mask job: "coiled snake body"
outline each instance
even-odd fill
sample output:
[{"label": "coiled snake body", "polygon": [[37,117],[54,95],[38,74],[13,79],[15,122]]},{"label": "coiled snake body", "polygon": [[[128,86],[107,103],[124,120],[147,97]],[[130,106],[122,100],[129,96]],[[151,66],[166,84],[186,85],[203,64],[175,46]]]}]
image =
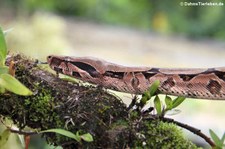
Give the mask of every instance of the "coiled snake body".
[{"label": "coiled snake body", "polygon": [[74,77],[83,81],[88,82],[102,86],[106,88],[112,89],[117,91],[130,93],[135,94],[141,94],[146,91],[155,80],[160,80],[160,85],[158,91],[163,94],[188,97],[194,98],[207,99],[212,99],[225,100],[225,67],[216,68],[200,69],[195,68],[185,69],[171,69],[163,68],[141,67],[128,67],[108,62],[100,59],[88,57],[79,57],[57,56],[52,55],[47,57],[47,60],[50,67],[58,73],[60,73]]}]

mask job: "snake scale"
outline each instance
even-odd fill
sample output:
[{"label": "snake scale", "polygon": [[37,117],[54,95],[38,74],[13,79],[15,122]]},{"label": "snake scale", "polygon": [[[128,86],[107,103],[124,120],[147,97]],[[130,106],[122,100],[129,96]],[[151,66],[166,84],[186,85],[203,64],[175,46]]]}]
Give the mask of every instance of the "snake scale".
[{"label": "snake scale", "polygon": [[173,68],[169,69],[165,68],[139,67],[128,67],[108,62],[104,60],[99,59],[90,57],[80,57],[58,56],[51,55],[47,57],[47,61],[50,67],[58,73],[61,73],[78,79],[87,82],[102,86],[106,88],[122,92],[125,92],[135,94],[141,94],[146,91],[155,80],[159,80],[160,84],[158,89],[159,93],[170,95],[181,96],[193,98],[204,99],[208,99],[225,100],[225,67],[212,68],[204,69],[193,68],[185,69],[177,69]]}]

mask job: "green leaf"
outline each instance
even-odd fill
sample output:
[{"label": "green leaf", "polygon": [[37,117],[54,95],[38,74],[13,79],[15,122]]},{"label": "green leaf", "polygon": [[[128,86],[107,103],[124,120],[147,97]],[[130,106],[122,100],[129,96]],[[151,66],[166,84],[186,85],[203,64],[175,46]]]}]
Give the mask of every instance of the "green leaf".
[{"label": "green leaf", "polygon": [[224,145],[225,145],[224,142],[225,144],[224,140],[225,142],[225,133],[224,133],[221,140]]},{"label": "green leaf", "polygon": [[6,93],[5,92],[5,88],[0,86],[0,94]]},{"label": "green leaf", "polygon": [[158,80],[154,81],[154,82],[150,87],[149,89],[150,97],[154,96],[160,84],[160,82],[161,81]]},{"label": "green leaf", "polygon": [[9,129],[5,129],[0,135],[0,148],[4,146],[7,142],[11,133]]},{"label": "green leaf", "polygon": [[0,69],[0,74],[5,74],[9,72],[9,68],[6,66],[1,66]]},{"label": "green leaf", "polygon": [[172,104],[172,108],[176,108],[178,106],[185,100],[185,97],[178,97],[174,100],[173,100]]},{"label": "green leaf", "polygon": [[161,106],[161,102],[158,96],[156,96],[154,100],[154,107],[156,108],[157,114],[158,115],[160,115],[162,112]]},{"label": "green leaf", "polygon": [[80,136],[79,138],[79,133],[76,134],[76,135],[73,133],[69,131],[62,129],[49,129],[44,131],[38,132],[41,133],[52,132],[60,134],[70,138],[74,139],[79,142],[81,141]]},{"label": "green leaf", "polygon": [[84,134],[80,136],[81,138],[82,139],[87,142],[92,142],[93,140],[93,138],[91,134],[89,133],[85,133],[87,134]]},{"label": "green leaf", "polygon": [[17,136],[19,140],[19,144],[21,144],[22,148],[26,149],[25,148],[25,142],[24,135],[21,135],[17,134]]},{"label": "green leaf", "polygon": [[4,66],[5,65],[5,61],[7,53],[7,48],[5,39],[3,31],[2,30],[0,26],[0,66]]},{"label": "green leaf", "polygon": [[160,83],[157,79],[149,88],[148,90],[144,92],[140,101],[141,105],[144,106],[148,100],[150,100],[152,96],[154,96],[157,90]]},{"label": "green leaf", "polygon": [[32,95],[33,93],[21,83],[15,78],[12,76],[8,74],[1,74],[0,77],[0,86],[3,87],[9,91],[13,92],[14,93],[20,95],[29,96],[27,95]]},{"label": "green leaf", "polygon": [[149,91],[145,91],[142,96],[143,97],[147,97],[145,98],[150,99],[151,97],[150,96],[150,92]]},{"label": "green leaf", "polygon": [[172,100],[171,97],[167,96],[165,97],[166,109],[167,110],[171,110],[173,106]]},{"label": "green leaf", "polygon": [[216,132],[213,132],[210,128],[209,133],[210,131],[210,135],[216,145],[217,146],[222,148],[223,147],[223,143],[215,133]]},{"label": "green leaf", "polygon": [[148,97],[144,96],[143,95],[140,101],[141,105],[144,106],[149,99]]}]

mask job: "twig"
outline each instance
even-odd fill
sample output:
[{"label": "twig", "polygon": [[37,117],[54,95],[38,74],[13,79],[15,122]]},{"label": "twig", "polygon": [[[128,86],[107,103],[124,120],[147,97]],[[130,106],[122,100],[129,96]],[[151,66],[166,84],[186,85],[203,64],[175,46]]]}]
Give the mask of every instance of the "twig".
[{"label": "twig", "polygon": [[7,128],[13,133],[15,133],[23,135],[34,135],[39,133],[37,132],[36,132],[28,131],[30,132],[26,131],[16,130],[11,128]]},{"label": "twig", "polygon": [[132,101],[128,107],[127,110],[128,111],[133,108],[136,104],[137,100],[137,96],[135,95],[132,99]]},{"label": "twig", "polygon": [[163,117],[160,118],[160,119],[165,122],[172,123],[173,123],[183,128],[184,128],[197,135],[204,139],[212,148],[216,146],[214,142],[207,136],[201,132],[202,131],[198,129],[186,124],[176,121],[174,119]]}]

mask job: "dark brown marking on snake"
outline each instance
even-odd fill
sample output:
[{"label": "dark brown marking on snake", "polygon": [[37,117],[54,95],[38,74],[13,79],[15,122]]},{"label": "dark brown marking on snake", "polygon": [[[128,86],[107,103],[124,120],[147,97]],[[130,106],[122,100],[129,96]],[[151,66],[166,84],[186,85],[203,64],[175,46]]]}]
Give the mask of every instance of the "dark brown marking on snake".
[{"label": "dark brown marking on snake", "polygon": [[160,69],[158,68],[151,68],[151,69],[146,72],[156,73],[159,73],[160,71]]},{"label": "dark brown marking on snake", "polygon": [[188,82],[187,86],[189,89],[193,87],[193,84],[189,83]]},{"label": "dark brown marking on snake", "polygon": [[175,86],[175,82],[172,77],[169,77],[167,80],[162,83],[162,87],[168,90],[170,88],[174,86]]},{"label": "dark brown marking on snake", "polygon": [[54,56],[51,60],[51,61],[50,65],[57,66],[58,67],[63,61],[62,60],[55,57]]},{"label": "dark brown marking on snake", "polygon": [[207,87],[207,88],[211,94],[219,94],[222,86],[220,85],[218,81],[214,80],[210,80],[206,87]]},{"label": "dark brown marking on snake", "polygon": [[63,73],[63,69],[62,68],[54,67],[53,69],[58,73]]},{"label": "dark brown marking on snake", "polygon": [[68,61],[80,69],[83,70],[87,71],[92,77],[98,77],[100,75],[98,71],[92,66],[88,64],[81,62],[76,62]]},{"label": "dark brown marking on snake", "polygon": [[81,78],[81,76],[78,72],[72,71],[72,76],[76,77]]},{"label": "dark brown marking on snake", "polygon": [[64,64],[63,71],[69,71],[68,62],[62,62],[61,65]]},{"label": "dark brown marking on snake", "polygon": [[194,94],[190,92],[187,92],[188,97],[189,96],[192,96]]},{"label": "dark brown marking on snake", "polygon": [[225,72],[216,70],[215,68],[210,68],[205,71],[200,74],[211,74],[209,73],[214,74],[219,78],[224,81],[225,81]]},{"label": "dark brown marking on snake", "polygon": [[214,74],[222,80],[225,81],[225,72],[217,71],[215,71]]},{"label": "dark brown marking on snake", "polygon": [[107,71],[102,75],[105,76],[106,76],[114,78],[123,79],[125,73],[123,72],[117,72]]},{"label": "dark brown marking on snake", "polygon": [[92,66],[88,64],[81,62],[74,62],[70,61],[70,63],[71,63],[82,70],[84,70],[88,72],[91,71],[96,71],[96,69]]},{"label": "dark brown marking on snake", "polygon": [[99,72],[95,71],[91,72],[89,72],[90,75],[95,78],[101,78],[102,76]]},{"label": "dark brown marking on snake", "polygon": [[148,79],[152,77],[158,73],[154,73],[142,72],[142,73],[146,79]]},{"label": "dark brown marking on snake", "polygon": [[131,84],[134,89],[137,89],[139,84],[139,81],[137,77],[133,77],[131,81]]},{"label": "dark brown marking on snake", "polygon": [[182,80],[186,82],[187,81],[189,81],[195,77],[197,75],[191,74],[179,74],[179,76]]}]

